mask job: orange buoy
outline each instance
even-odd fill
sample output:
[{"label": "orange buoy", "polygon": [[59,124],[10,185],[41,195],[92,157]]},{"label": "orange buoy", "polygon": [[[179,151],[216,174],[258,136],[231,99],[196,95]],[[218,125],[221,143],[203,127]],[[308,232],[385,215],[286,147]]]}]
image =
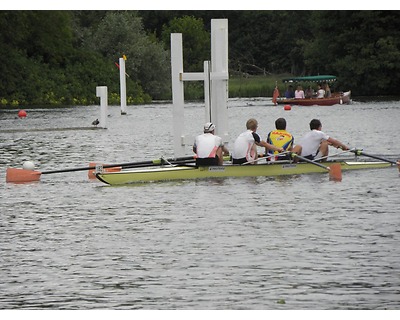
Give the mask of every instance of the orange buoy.
[{"label": "orange buoy", "polygon": [[287,111],[291,110],[291,106],[289,105],[285,105],[284,108],[285,111]]},{"label": "orange buoy", "polygon": [[18,113],[18,117],[20,118],[24,118],[28,115],[27,114],[25,110],[20,110]]}]

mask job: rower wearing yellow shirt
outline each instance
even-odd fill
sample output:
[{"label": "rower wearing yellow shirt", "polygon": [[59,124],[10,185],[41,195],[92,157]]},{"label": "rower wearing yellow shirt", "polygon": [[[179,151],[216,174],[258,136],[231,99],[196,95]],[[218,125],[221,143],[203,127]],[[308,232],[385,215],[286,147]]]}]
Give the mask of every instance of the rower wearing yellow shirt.
[{"label": "rower wearing yellow shirt", "polygon": [[[270,132],[267,137],[267,142],[275,146],[283,149],[286,151],[290,151],[300,155],[301,152],[301,145],[294,145],[294,139],[293,135],[286,130],[286,120],[283,118],[278,118],[275,122],[276,129]],[[286,154],[277,156],[269,158],[272,160],[286,160],[290,159],[290,153]],[[275,151],[273,152],[270,150],[265,150],[270,155],[277,154],[280,152]]]}]

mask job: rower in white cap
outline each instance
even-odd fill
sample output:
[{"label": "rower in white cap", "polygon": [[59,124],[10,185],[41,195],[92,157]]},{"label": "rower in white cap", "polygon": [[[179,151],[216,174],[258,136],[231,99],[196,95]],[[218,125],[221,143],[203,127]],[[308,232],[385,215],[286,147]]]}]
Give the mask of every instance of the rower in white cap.
[{"label": "rower in white cap", "polygon": [[229,151],[224,145],[221,137],[214,134],[215,130],[215,125],[211,122],[207,122],[204,126],[204,133],[196,137],[194,143],[193,148],[193,152],[196,153],[196,166],[208,166],[223,165],[223,155],[229,155]]}]

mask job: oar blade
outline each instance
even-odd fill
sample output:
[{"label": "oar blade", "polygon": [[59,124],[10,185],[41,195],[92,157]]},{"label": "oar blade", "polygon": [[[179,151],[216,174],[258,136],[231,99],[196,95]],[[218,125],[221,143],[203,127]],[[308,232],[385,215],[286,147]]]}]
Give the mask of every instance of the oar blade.
[{"label": "oar blade", "polygon": [[342,171],[340,163],[336,163],[332,164],[328,167],[330,168],[329,173],[330,180],[337,181],[342,181]]},{"label": "oar blade", "polygon": [[7,168],[6,173],[6,182],[17,183],[21,183],[39,181],[41,176],[41,172],[33,170],[29,170],[18,168]]},{"label": "oar blade", "polygon": [[342,181],[342,172],[340,163],[334,163],[332,164],[328,167],[317,162],[315,162],[307,158],[300,156],[295,153],[293,153],[292,156],[295,157],[299,158],[301,160],[315,165],[325,169],[328,170],[329,174],[330,180],[337,181]]}]

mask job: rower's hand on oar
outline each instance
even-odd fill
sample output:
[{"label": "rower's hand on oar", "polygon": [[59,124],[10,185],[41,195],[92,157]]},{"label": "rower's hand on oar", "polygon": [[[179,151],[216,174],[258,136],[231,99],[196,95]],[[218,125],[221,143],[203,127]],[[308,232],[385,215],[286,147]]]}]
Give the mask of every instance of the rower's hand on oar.
[{"label": "rower's hand on oar", "polygon": [[340,149],[346,151],[351,149],[347,146],[345,145],[344,145],[339,145],[335,148]]},{"label": "rower's hand on oar", "polygon": [[290,154],[290,158],[294,161],[292,162],[296,162],[296,164],[299,160],[298,156],[297,158],[297,153],[295,152],[291,152]]}]

